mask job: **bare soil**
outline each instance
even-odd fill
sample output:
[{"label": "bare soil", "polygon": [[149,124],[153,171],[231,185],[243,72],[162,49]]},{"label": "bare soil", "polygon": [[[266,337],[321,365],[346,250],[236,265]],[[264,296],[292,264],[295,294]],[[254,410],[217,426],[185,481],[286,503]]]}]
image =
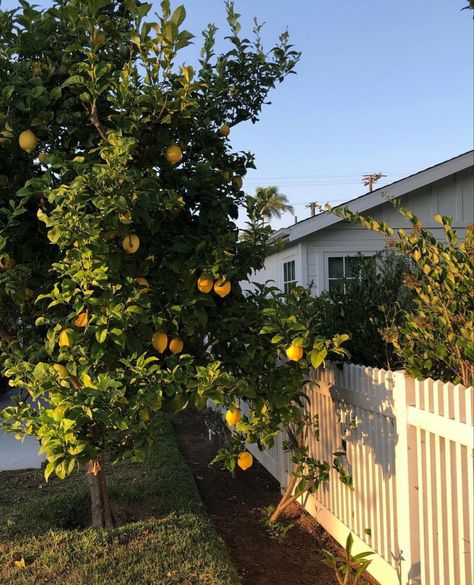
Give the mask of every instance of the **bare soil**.
[{"label": "bare soil", "polygon": [[238,571],[244,585],[338,585],[330,568],[323,563],[322,549],[341,552],[339,546],[298,504],[292,505],[284,520],[295,525],[283,540],[277,540],[271,537],[262,523],[264,509],[278,502],[280,494],[279,486],[275,479],[257,462],[246,472],[238,471],[235,477],[218,465],[208,466],[218,450],[218,440],[208,441],[208,433],[202,413],[187,411],[176,418],[174,424],[180,448],[191,469],[207,512],[214,522],[229,551],[230,556]]}]

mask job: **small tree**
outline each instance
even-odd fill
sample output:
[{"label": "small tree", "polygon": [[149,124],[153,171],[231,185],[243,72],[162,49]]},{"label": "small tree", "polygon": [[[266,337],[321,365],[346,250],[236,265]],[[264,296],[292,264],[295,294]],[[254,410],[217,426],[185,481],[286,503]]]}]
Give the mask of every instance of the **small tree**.
[{"label": "small tree", "polygon": [[407,372],[419,379],[429,377],[468,386],[473,384],[474,374],[474,297],[472,284],[474,279],[474,225],[467,226],[465,240],[460,242],[452,225],[452,217],[436,215],[435,219],[443,228],[445,240],[437,240],[431,231],[425,228],[415,214],[401,206],[398,211],[413,225],[411,230],[399,229],[396,238],[392,228],[385,223],[346,209],[335,211],[341,216],[368,229],[386,235],[389,247],[411,260],[412,270],[404,282],[412,290],[414,308],[406,312],[404,323],[386,329],[384,335],[393,345]]},{"label": "small tree", "polygon": [[291,48],[286,32],[268,54],[263,51],[256,23],[254,42],[239,36],[240,24],[231,2],[227,3],[229,51],[215,55],[215,26],[206,29],[199,68],[176,64],[180,50],[190,44],[193,35],[181,27],[186,15],[183,5],[171,11],[168,0],[163,0],[156,22],[145,20],[152,5],[130,0],[60,0],[45,11],[22,1],[20,11],[0,11],[0,335],[2,339],[2,368],[11,386],[27,392],[28,402],[19,395],[16,404],[2,412],[5,430],[38,437],[47,460],[45,475],[63,478],[85,463],[91,488],[93,526],[112,526],[115,520],[106,487],[104,458],[142,460],[154,436],[151,419],[158,410],[178,411],[191,404],[202,407],[210,395],[252,397],[255,391],[234,373],[258,369],[269,361],[269,346],[260,347],[259,330],[254,328],[256,305],[242,293],[239,284],[263,264],[267,248],[265,230],[250,242],[239,242],[236,219],[243,200],[242,177],[255,163],[252,154],[232,152],[228,136],[233,126],[244,121],[256,121],[270,89],[291,73],[300,55]]}]

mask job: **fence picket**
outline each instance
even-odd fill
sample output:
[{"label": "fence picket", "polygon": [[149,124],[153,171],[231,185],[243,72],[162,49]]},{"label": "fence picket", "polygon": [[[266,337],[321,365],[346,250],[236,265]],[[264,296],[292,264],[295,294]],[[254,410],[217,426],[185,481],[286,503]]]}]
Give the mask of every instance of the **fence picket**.
[{"label": "fence picket", "polygon": [[[329,485],[323,485],[317,493],[305,502],[308,508],[343,545],[349,529],[356,535],[355,544],[358,553],[369,545],[375,552],[369,572],[384,585],[469,585],[474,579],[474,557],[472,549],[474,538],[474,514],[472,496],[474,489],[472,462],[474,446],[469,443],[467,425],[473,425],[473,389],[427,380],[417,381],[399,372],[346,364],[340,369],[330,364],[326,370],[313,371],[306,389],[310,400],[308,412],[311,416],[318,414],[320,423],[320,441],[309,435],[306,441],[311,455],[331,462],[333,452],[341,448],[342,438],[346,441],[347,463],[353,471],[354,492],[337,480],[338,473],[331,468]],[[280,437],[272,449],[262,453],[252,449],[253,454],[284,484],[288,476],[288,457],[283,451]],[[351,416],[360,421],[356,428],[350,428]],[[365,534],[366,528],[371,528],[372,536]]]}]

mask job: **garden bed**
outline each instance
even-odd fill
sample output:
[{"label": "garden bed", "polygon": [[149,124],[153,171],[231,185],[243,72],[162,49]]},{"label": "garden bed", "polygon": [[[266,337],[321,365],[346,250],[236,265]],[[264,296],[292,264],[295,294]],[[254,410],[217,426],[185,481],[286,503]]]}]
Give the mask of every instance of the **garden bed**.
[{"label": "garden bed", "polygon": [[213,520],[229,551],[230,557],[238,569],[243,585],[337,585],[336,579],[330,568],[323,563],[322,549],[341,552],[336,542],[297,504],[291,507],[285,520],[294,525],[282,541],[270,537],[261,521],[265,508],[278,502],[280,493],[277,481],[257,462],[246,472],[238,471],[234,478],[227,470],[222,470],[219,464],[209,467],[218,447],[217,440],[209,441],[202,413],[184,412],[174,421],[180,447],[194,475],[206,511]]},{"label": "garden bed", "polygon": [[0,583],[16,584],[101,585],[112,583],[116,585],[237,585],[238,579],[224,546],[204,510],[191,475],[179,452],[170,424],[163,420],[155,450],[144,464],[121,463],[108,469],[109,487],[121,525],[112,531],[97,531],[86,528],[90,521],[88,489],[84,474],[78,473],[63,481],[52,479],[46,485],[42,471],[0,472]]}]

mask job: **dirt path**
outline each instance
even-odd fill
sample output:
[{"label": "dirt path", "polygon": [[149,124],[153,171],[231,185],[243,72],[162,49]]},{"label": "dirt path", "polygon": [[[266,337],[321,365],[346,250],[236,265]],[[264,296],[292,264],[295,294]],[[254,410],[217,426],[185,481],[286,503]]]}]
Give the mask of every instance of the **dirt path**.
[{"label": "dirt path", "polygon": [[265,507],[277,503],[279,496],[278,484],[262,466],[257,463],[247,472],[239,472],[235,478],[215,464],[211,469],[208,465],[217,450],[217,442],[208,440],[208,434],[201,413],[185,412],[176,419],[175,426],[180,447],[194,475],[202,499],[207,511],[227,545],[231,557],[241,576],[243,585],[336,585],[336,581],[330,569],[323,564],[321,550],[325,548],[334,550],[334,541],[296,504],[290,511],[291,522],[295,524],[282,543],[269,537],[261,522],[262,512]]}]

